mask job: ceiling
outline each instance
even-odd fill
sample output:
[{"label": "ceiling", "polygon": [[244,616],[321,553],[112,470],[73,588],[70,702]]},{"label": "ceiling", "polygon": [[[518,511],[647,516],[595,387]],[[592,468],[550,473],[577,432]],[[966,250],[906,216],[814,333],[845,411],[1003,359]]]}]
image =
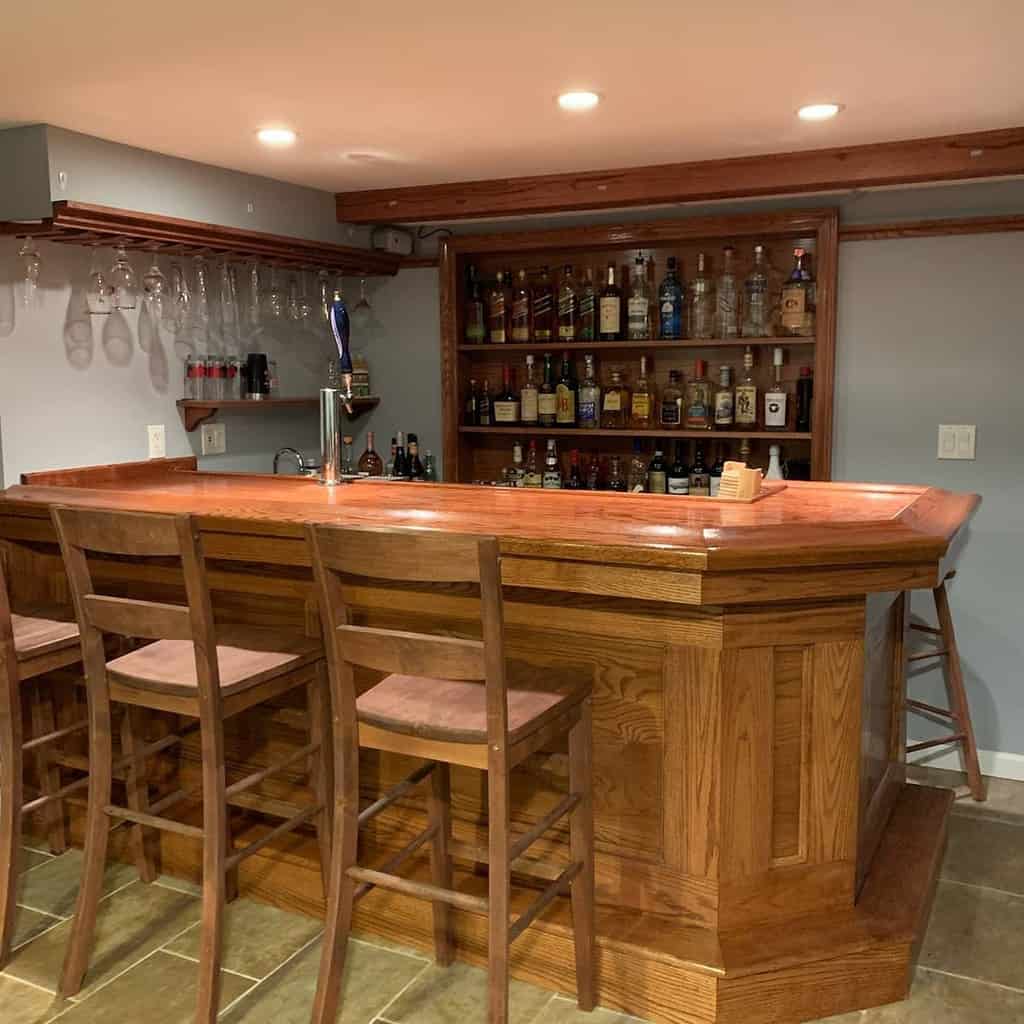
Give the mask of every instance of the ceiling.
[{"label": "ceiling", "polygon": [[[865,0],[812,4],[797,0],[697,4],[652,0],[642,5],[521,1],[509,5],[455,0],[429,5],[411,0],[283,3],[278,0],[178,0],[159,6],[95,0],[86,4],[7,4],[0,36],[0,123],[44,122],[144,148],[332,191],[340,191],[715,158],[929,136],[1024,125],[1024,4],[1019,0]],[[570,87],[595,89],[605,97],[596,112],[570,115],[557,109],[555,95]],[[269,123],[292,126],[301,138],[289,151],[269,151],[255,141],[254,130]],[[798,105],[826,99],[847,107],[833,123],[803,124],[793,114]]]}]

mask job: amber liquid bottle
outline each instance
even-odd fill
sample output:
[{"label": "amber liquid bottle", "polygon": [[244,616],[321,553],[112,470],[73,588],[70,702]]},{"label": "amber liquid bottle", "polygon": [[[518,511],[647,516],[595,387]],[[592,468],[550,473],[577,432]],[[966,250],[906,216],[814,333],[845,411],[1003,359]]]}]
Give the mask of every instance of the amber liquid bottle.
[{"label": "amber liquid bottle", "polygon": [[554,293],[548,267],[544,266],[542,272],[541,277],[532,293],[532,319],[533,339],[541,344],[550,342],[554,336],[555,308]]},{"label": "amber liquid bottle", "polygon": [[607,268],[606,281],[599,298],[599,339],[605,341],[617,341],[620,337],[622,292],[616,282],[616,272],[614,263],[609,263]]},{"label": "amber liquid bottle", "polygon": [[370,430],[367,434],[367,447],[358,462],[358,469],[359,473],[371,476],[382,476],[384,471],[383,461],[374,448],[374,433]]}]

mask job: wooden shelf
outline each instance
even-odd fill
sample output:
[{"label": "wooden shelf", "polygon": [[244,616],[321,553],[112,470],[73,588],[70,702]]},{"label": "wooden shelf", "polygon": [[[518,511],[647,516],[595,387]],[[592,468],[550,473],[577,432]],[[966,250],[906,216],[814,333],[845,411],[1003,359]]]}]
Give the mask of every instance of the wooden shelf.
[{"label": "wooden shelf", "polygon": [[700,349],[724,347],[814,345],[816,340],[812,337],[769,337],[755,338],[656,340],[563,342],[558,341],[518,343],[465,343],[458,346],[458,351],[467,353],[512,351],[633,351],[644,352],[652,350]]},{"label": "wooden shelf", "polygon": [[625,438],[734,439],[812,440],[813,434],[808,432],[771,431],[709,430],[653,429],[649,430],[516,426],[459,426],[459,434],[487,434],[533,436],[574,436],[582,438]]},{"label": "wooden shelf", "polygon": [[80,245],[123,245],[127,248],[190,255],[222,256],[237,261],[254,261],[299,269],[321,269],[358,276],[395,275],[402,260],[395,254],[131,211],[66,201],[54,202],[52,217],[36,222],[0,221],[0,234],[31,237],[57,243]]},{"label": "wooden shelf", "polygon": [[[319,397],[299,397],[256,400],[228,399],[220,401],[212,400],[180,400],[176,403],[181,413],[186,431],[190,432],[194,430],[202,423],[211,418],[220,410],[234,412],[248,412],[286,408],[317,408],[319,404]],[[352,399],[353,415],[348,419],[354,419],[378,405],[381,400],[378,396],[356,398]]]}]

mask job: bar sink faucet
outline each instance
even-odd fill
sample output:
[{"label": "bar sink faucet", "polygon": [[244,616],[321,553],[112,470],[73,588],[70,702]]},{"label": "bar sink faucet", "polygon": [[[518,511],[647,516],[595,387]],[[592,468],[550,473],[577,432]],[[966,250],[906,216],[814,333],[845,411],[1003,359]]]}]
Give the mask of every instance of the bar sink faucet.
[{"label": "bar sink faucet", "polygon": [[275,453],[273,461],[273,474],[278,476],[281,459],[286,457],[295,461],[298,475],[305,476],[315,476],[321,467],[316,462],[307,462],[302,452],[292,447],[283,447]]}]

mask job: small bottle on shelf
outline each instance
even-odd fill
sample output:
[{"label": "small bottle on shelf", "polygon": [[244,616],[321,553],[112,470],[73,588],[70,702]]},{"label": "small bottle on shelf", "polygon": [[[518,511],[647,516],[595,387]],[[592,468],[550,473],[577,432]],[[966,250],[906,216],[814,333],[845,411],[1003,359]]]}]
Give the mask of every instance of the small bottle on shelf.
[{"label": "small bottle on shelf", "polygon": [[595,491],[600,490],[601,463],[597,452],[591,454],[591,457],[588,463],[584,483],[585,489]]},{"label": "small bottle on shelf", "polygon": [[719,375],[719,385],[714,398],[714,423],[715,429],[730,429],[734,422],[734,397],[731,385],[731,368],[727,365],[721,365]]},{"label": "small bottle on shelf", "polygon": [[501,392],[493,399],[493,420],[495,425],[504,426],[517,424],[520,419],[520,395],[513,387],[511,366],[506,362],[502,367],[503,381]]},{"label": "small bottle on shelf", "polygon": [[744,375],[742,381],[736,385],[734,399],[734,419],[736,427],[751,429],[756,428],[757,421],[758,403],[757,386],[752,375],[753,365],[753,356],[751,346],[746,346],[744,353],[743,361]]},{"label": "small bottle on shelf", "polygon": [[738,289],[735,268],[735,250],[731,245],[723,248],[723,259],[722,268],[716,283],[716,333],[719,338],[736,338],[739,334],[739,312]]},{"label": "small bottle on shelf", "polygon": [[367,431],[367,448],[358,460],[358,473],[370,476],[382,477],[384,470],[383,461],[374,448],[374,431]]},{"label": "small bottle on shelf", "polygon": [[767,264],[763,245],[757,244],[753,250],[753,266],[744,283],[744,312],[741,336],[760,338],[772,335],[768,289],[769,285]]},{"label": "small bottle on shelf", "polygon": [[394,475],[395,460],[397,449],[397,438],[392,436],[390,446],[390,452],[389,457],[385,465],[383,474],[386,479],[392,479]]},{"label": "small bottle on shelf", "polygon": [[409,460],[405,444],[405,435],[401,430],[397,432],[395,453],[393,463],[392,478],[402,480],[407,480],[411,477]]},{"label": "small bottle on shelf", "polygon": [[712,414],[710,382],[706,379],[706,362],[699,358],[695,363],[694,376],[687,382],[686,389],[684,426],[689,430],[710,430],[712,426]]},{"label": "small bottle on shelf", "polygon": [[542,487],[548,489],[562,489],[562,477],[559,459],[556,448],[556,443],[554,439],[547,439],[545,463],[542,481]]},{"label": "small bottle on shelf", "polygon": [[543,476],[539,464],[536,440],[530,439],[522,486],[529,488],[538,488],[543,486]]},{"label": "small bottle on shelf", "polygon": [[677,441],[675,448],[675,458],[668,471],[667,478],[667,494],[684,496],[689,494],[689,467],[685,464],[684,441]]},{"label": "small bottle on shelf", "polygon": [[629,424],[630,396],[629,388],[623,383],[620,370],[616,368],[611,371],[609,384],[604,390],[602,402],[601,427],[607,429],[626,429]]},{"label": "small bottle on shelf", "polygon": [[720,489],[722,477],[724,473],[724,465],[725,461],[723,447],[719,447],[717,458],[710,470],[709,475],[709,492],[710,496],[714,497],[718,496]]},{"label": "small bottle on shelf", "polygon": [[482,426],[490,426],[492,423],[492,399],[489,380],[485,379],[483,385],[478,402],[478,423]]},{"label": "small bottle on shelf", "polygon": [[622,471],[621,457],[617,455],[611,455],[609,462],[609,470],[606,489],[613,492],[626,493],[628,486],[627,481]]},{"label": "small bottle on shelf", "polygon": [[702,443],[698,442],[695,447],[694,461],[690,472],[689,485],[689,495],[694,496],[710,496],[710,475],[704,463]]},{"label": "small bottle on shelf", "polygon": [[510,339],[510,326],[511,304],[510,283],[505,271],[498,271],[494,287],[490,291],[488,297],[487,324],[487,338],[490,343],[507,343]]},{"label": "small bottle on shelf", "polygon": [[575,342],[577,335],[577,322],[579,313],[577,288],[573,273],[573,267],[567,263],[563,268],[558,297],[558,337],[561,342]]},{"label": "small bottle on shelf", "polygon": [[523,426],[537,426],[539,421],[538,400],[539,393],[535,377],[535,363],[533,354],[528,354],[526,358],[526,379],[520,391],[520,418]]},{"label": "small bottle on shelf", "polygon": [[650,382],[647,376],[647,361],[646,356],[640,356],[640,373],[632,392],[631,405],[631,416],[632,428],[645,431],[653,426],[653,412],[654,397],[652,393]]},{"label": "small bottle on shelf", "polygon": [[425,473],[424,466],[419,455],[419,450],[418,435],[414,433],[409,433],[408,438],[408,461],[410,478],[414,480],[420,480],[424,479]]},{"label": "small bottle on shelf", "polygon": [[544,361],[543,376],[538,395],[538,424],[543,427],[552,427],[556,425],[557,415],[557,394],[553,376],[552,353],[544,353]]},{"label": "small bottle on shelf", "polygon": [[782,347],[775,347],[773,353],[774,384],[765,392],[765,403],[764,426],[766,430],[783,430],[787,429],[788,395],[782,380],[783,352]]},{"label": "small bottle on shelf", "polygon": [[344,435],[342,439],[343,443],[342,450],[342,460],[341,471],[343,475],[348,476],[356,475],[356,465],[353,446],[354,442],[354,438],[350,435]]},{"label": "small bottle on shelf", "polygon": [[741,438],[738,450],[738,460],[748,466],[750,465],[751,449],[750,438]]},{"label": "small bottle on shelf", "polygon": [[593,277],[593,270],[589,266],[585,269],[584,280],[579,290],[578,301],[578,320],[577,339],[581,341],[591,341],[596,339],[598,331],[597,293]]},{"label": "small bottle on shelf", "polygon": [[583,381],[579,385],[577,406],[579,427],[585,429],[598,428],[600,421],[601,399],[601,389],[595,373],[594,362],[594,356],[588,352],[584,357],[585,368]]},{"label": "small bottle on shelf", "polygon": [[465,312],[464,337],[467,343],[477,344],[485,341],[487,331],[485,309],[478,278],[476,266],[471,264],[467,271],[467,278]]},{"label": "small bottle on shelf", "polygon": [[526,270],[521,268],[517,273],[515,284],[512,295],[511,314],[511,341],[515,343],[524,343],[530,341],[530,318],[532,293],[528,282]]},{"label": "small bottle on shelf", "polygon": [[688,306],[688,337],[695,339],[705,339],[714,337],[714,317],[713,284],[707,273],[706,253],[700,252],[697,257],[697,268],[695,276],[688,284],[689,299]]},{"label": "small bottle on shelf", "polygon": [[556,425],[562,427],[576,427],[576,415],[577,387],[572,372],[572,364],[569,351],[564,351],[562,357],[561,369],[556,388]]},{"label": "small bottle on shelf", "polygon": [[649,301],[646,265],[642,253],[638,253],[634,264],[627,308],[627,337],[631,340],[648,340],[651,336],[649,318]]},{"label": "small bottle on shelf", "polygon": [[782,480],[784,477],[780,460],[780,446],[776,444],[772,444],[769,448],[769,463],[763,478],[767,480]]},{"label": "small bottle on shelf", "polygon": [[648,467],[647,481],[649,493],[656,494],[665,494],[667,490],[667,468],[660,444],[657,444],[653,458]]},{"label": "small bottle on shelf", "polygon": [[579,463],[579,453],[578,449],[573,449],[570,453],[570,466],[569,475],[563,484],[563,488],[573,490],[581,490],[584,486]]},{"label": "small bottle on shelf", "polygon": [[628,491],[633,492],[643,492],[647,490],[648,462],[643,453],[642,441],[638,438],[633,441],[633,450],[628,469]]},{"label": "small bottle on shelf", "polygon": [[806,263],[806,252],[801,246],[793,249],[794,265],[789,277],[783,285],[780,300],[780,333],[784,335],[806,337],[815,335],[814,285],[812,277]]},{"label": "small bottle on shelf", "polygon": [[525,470],[523,464],[523,454],[521,442],[517,441],[513,443],[512,458],[512,463],[503,470],[503,482],[506,486],[513,487],[520,487],[524,486],[524,482]]},{"label": "small bottle on shelf", "polygon": [[424,456],[424,473],[423,478],[425,482],[436,483],[438,479],[437,475],[435,458],[431,450],[426,450]]},{"label": "small bottle on shelf", "polygon": [[609,262],[607,267],[606,282],[601,291],[599,302],[599,338],[603,341],[617,341],[620,337],[621,313],[621,291],[616,282],[616,272],[614,262]]},{"label": "small bottle on shelf", "polygon": [[682,425],[683,417],[683,394],[680,384],[680,375],[678,370],[669,370],[668,382],[663,390],[659,407],[659,422],[662,427],[669,429],[677,429]]},{"label": "small bottle on shelf", "polygon": [[551,342],[554,336],[555,304],[553,288],[548,267],[544,266],[539,280],[536,286],[532,291],[531,301],[532,317],[532,338],[539,343],[544,344]]},{"label": "small bottle on shelf", "polygon": [[675,257],[669,257],[667,263],[667,272],[659,290],[659,337],[663,340],[676,340],[683,338],[683,310],[684,306],[683,289],[677,271],[677,261]]},{"label": "small bottle on shelf", "polygon": [[802,432],[810,432],[813,402],[813,383],[812,368],[804,365],[801,369],[797,385],[795,430]]}]

